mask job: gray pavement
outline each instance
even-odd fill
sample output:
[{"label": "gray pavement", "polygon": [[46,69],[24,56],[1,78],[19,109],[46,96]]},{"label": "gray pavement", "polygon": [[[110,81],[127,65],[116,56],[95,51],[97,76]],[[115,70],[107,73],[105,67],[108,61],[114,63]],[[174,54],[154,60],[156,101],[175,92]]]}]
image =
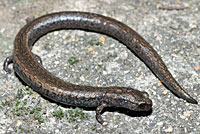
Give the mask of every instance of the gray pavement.
[{"label": "gray pavement", "polygon": [[[188,0],[178,1],[170,0],[166,1],[152,0],[99,0],[48,0],[0,0],[0,66],[0,134],[11,133],[27,133],[62,134],[67,133],[76,134],[97,134],[95,133],[114,134],[200,134],[200,109],[199,105],[190,104],[183,100],[176,97],[164,87],[146,66],[122,44],[115,40],[104,35],[76,30],[67,30],[58,31],[48,34],[40,39],[33,48],[33,52],[41,56],[45,68],[58,77],[68,82],[85,85],[100,86],[125,86],[148,92],[153,102],[153,109],[151,114],[147,116],[136,117],[115,111],[113,112],[104,112],[103,118],[109,121],[109,125],[105,127],[100,125],[95,118],[95,111],[74,107],[68,107],[54,103],[41,96],[21,83],[14,73],[9,75],[2,70],[3,61],[8,56],[12,54],[13,48],[13,43],[15,36],[22,26],[26,24],[26,19],[43,15],[49,13],[60,11],[86,11],[101,14],[112,17],[123,22],[135,30],[147,40],[161,56],[173,75],[182,86],[200,103],[200,4],[199,0]],[[71,62],[69,59],[77,59]],[[171,10],[171,7],[176,9]]]}]

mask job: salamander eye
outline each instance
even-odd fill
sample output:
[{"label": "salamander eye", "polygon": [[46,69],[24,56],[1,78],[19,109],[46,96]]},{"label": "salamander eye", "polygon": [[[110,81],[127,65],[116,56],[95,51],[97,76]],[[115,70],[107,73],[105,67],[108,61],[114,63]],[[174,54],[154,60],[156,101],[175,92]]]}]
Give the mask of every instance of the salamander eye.
[{"label": "salamander eye", "polygon": [[146,103],[143,103],[139,104],[139,106],[140,109],[145,109],[145,108],[147,104]]}]

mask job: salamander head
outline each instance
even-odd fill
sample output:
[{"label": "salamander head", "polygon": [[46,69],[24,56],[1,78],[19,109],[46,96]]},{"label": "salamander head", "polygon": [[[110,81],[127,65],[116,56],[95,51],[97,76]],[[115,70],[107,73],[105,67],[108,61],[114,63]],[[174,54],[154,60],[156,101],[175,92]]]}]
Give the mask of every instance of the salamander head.
[{"label": "salamander head", "polygon": [[147,92],[144,92],[136,90],[129,88],[128,88],[122,97],[123,97],[125,102],[124,107],[125,108],[136,111],[150,111],[148,110],[152,109],[152,102],[149,98],[149,96]]},{"label": "salamander head", "polygon": [[[132,89],[132,88],[121,87],[115,90],[115,94],[110,93],[111,96],[112,94],[112,101],[108,102],[110,105],[110,106],[126,108],[127,109],[135,111],[150,111],[148,110],[152,109],[152,102],[149,98],[149,96],[147,92],[144,92]],[[109,94],[108,92],[107,96]]]}]

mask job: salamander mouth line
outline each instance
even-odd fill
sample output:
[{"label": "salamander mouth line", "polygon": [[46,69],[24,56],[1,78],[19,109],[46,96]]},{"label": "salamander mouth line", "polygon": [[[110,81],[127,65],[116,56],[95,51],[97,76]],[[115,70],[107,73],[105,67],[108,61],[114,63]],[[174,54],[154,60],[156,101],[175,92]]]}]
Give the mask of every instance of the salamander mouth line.
[{"label": "salamander mouth line", "polygon": [[8,68],[9,63],[13,63],[14,70],[23,81],[37,92],[56,102],[74,106],[89,107],[96,107],[96,118],[99,123],[105,125],[108,123],[102,119],[101,114],[102,110],[106,107],[120,107],[132,110],[132,109],[140,111],[147,111],[152,108],[152,102],[149,98],[149,96],[146,92],[142,92],[137,90],[125,87],[96,87],[80,85],[75,85],[64,81],[54,76],[42,67],[42,62],[39,56],[32,54],[31,49],[35,42],[42,36],[52,31],[63,29],[77,29],[95,32],[104,34],[114,38],[122,43],[147,65],[150,69],[162,82],[167,88],[177,96],[185,100],[190,103],[197,104],[197,101],[190,96],[178,83],[173,77],[162,60],[161,58],[148,42],[132,29],[126,25],[112,18],[97,14],[85,12],[72,12],[69,11],[65,12],[60,12],[44,15],[26,24],[17,34],[14,43],[14,50],[13,54],[5,59],[3,67],[6,72],[11,73],[11,69]]}]

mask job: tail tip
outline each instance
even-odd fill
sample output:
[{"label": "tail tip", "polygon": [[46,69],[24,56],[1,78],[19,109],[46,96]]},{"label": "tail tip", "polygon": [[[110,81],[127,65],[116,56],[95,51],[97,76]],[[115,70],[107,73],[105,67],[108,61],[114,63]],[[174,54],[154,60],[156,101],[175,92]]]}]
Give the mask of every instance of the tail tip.
[{"label": "tail tip", "polygon": [[188,98],[185,100],[189,103],[196,104],[198,104],[197,100],[196,100],[191,97],[192,98]]}]

